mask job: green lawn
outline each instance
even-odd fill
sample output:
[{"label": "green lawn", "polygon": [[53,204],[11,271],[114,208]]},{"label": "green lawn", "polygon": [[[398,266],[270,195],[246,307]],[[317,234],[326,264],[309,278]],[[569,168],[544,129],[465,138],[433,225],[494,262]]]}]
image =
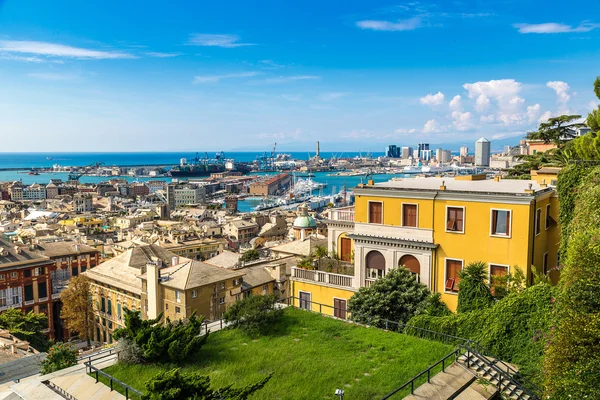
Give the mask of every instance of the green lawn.
[{"label": "green lawn", "polygon": [[[220,387],[232,384],[237,388],[261,379],[270,372],[274,373],[272,378],[263,389],[253,395],[252,399],[338,399],[334,394],[336,388],[345,389],[346,399],[363,399],[380,398],[453,350],[449,346],[375,328],[366,328],[289,307],[285,312],[283,318],[274,326],[270,334],[253,339],[236,330],[229,329],[213,333],[193,361],[183,366],[183,369],[199,371],[210,376],[213,387]],[[106,372],[144,392],[144,383],[157,373],[168,367],[161,365],[124,365],[119,364],[106,368]]]}]

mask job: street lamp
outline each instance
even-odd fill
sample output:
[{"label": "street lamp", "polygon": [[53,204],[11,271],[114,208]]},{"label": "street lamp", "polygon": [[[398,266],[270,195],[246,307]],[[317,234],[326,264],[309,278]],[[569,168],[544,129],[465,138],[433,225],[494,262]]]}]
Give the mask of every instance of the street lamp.
[{"label": "street lamp", "polygon": [[341,400],[343,400],[344,394],[344,390],[340,389],[336,389],[335,394],[335,395],[340,397],[338,398]]}]

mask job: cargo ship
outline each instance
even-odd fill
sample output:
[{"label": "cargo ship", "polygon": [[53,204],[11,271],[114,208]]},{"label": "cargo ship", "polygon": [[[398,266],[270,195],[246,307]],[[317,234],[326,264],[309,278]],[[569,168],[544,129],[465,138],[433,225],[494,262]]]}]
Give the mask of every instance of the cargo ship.
[{"label": "cargo ship", "polygon": [[244,174],[250,172],[251,168],[250,164],[237,164],[232,161],[234,160],[226,160],[223,152],[221,152],[216,154],[214,158],[209,158],[208,153],[206,153],[202,159],[197,152],[195,156],[189,163],[186,158],[182,158],[179,165],[172,168],[169,172],[172,177],[207,177],[214,173],[219,173],[229,171],[238,171]]}]

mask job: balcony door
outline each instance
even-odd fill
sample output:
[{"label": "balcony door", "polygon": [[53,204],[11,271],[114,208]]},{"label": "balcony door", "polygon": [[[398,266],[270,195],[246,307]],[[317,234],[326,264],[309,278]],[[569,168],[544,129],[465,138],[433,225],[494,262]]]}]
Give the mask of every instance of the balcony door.
[{"label": "balcony door", "polygon": [[347,262],[351,262],[352,255],[351,244],[351,239],[346,237],[342,237],[340,241],[340,256],[341,260]]}]

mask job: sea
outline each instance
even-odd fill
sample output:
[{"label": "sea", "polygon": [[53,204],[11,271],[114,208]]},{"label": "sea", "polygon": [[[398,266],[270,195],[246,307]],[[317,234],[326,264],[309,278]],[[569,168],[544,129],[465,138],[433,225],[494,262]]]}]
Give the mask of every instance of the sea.
[{"label": "sea", "polygon": [[[21,180],[25,184],[31,184],[35,183],[46,184],[52,179],[58,179],[67,180],[68,173],[41,173],[37,175],[28,175],[28,171],[32,169],[51,167],[56,164],[63,166],[84,166],[102,162],[108,166],[173,166],[178,164],[181,158],[191,159],[197,154],[182,152],[161,152],[149,153],[133,152],[131,153],[0,153],[0,182]],[[324,188],[312,194],[326,196],[338,193],[344,186],[349,190],[356,186],[364,181],[364,177],[358,176],[328,176],[328,172],[316,172],[311,179],[328,185]],[[234,152],[225,154],[225,158],[243,162],[249,162],[264,154],[261,152]],[[367,152],[321,152],[321,157],[326,158],[336,157],[345,158],[352,158],[358,156],[365,156]],[[241,212],[251,212],[261,199],[249,198],[244,201],[240,201],[239,206]],[[108,180],[108,177],[83,175],[79,181],[83,183],[96,183]],[[171,181],[170,177],[149,178],[126,176],[121,176],[131,182],[136,181],[141,182],[156,179]],[[376,174],[371,177],[376,182],[383,182],[395,177],[401,177],[405,175]],[[290,152],[291,158],[305,160],[315,155],[314,153],[302,152]],[[369,153],[373,157],[384,156],[380,153]],[[209,152],[208,156],[213,157],[216,152]],[[5,170],[7,169],[21,169],[19,170]],[[205,155],[201,152],[200,157]]]}]

